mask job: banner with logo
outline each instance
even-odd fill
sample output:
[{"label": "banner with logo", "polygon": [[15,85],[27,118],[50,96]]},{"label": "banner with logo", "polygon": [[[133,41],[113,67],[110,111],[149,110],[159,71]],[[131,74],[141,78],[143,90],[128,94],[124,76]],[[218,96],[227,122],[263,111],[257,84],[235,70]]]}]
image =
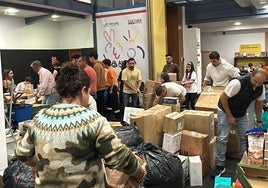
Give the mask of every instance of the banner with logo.
[{"label": "banner with logo", "polygon": [[134,58],[136,61],[136,67],[141,71],[142,75],[142,80],[145,81],[148,77],[148,62],[147,33],[146,10],[145,6],[138,8],[128,9],[117,11],[102,12],[96,14],[97,38],[99,60],[102,60],[106,58],[110,59],[112,61],[112,65],[115,69],[118,74],[121,69],[121,62],[130,58]]}]

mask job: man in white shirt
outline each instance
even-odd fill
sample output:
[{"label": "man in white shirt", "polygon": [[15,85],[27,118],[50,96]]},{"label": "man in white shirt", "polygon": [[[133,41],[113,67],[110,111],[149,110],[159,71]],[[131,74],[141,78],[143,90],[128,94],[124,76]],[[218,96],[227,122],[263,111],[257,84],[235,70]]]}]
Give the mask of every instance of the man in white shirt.
[{"label": "man in white shirt", "polygon": [[239,73],[236,68],[225,60],[221,58],[220,59],[220,55],[217,51],[213,51],[209,54],[210,62],[207,66],[206,71],[206,72],[202,89],[210,82],[212,81],[213,82],[213,86],[226,86],[231,78],[235,78],[239,76]]},{"label": "man in white shirt", "polygon": [[167,82],[163,84],[155,89],[156,95],[156,97],[152,105],[161,104],[163,98],[166,97],[178,97],[180,103],[183,103],[185,101],[186,89],[182,86],[181,85],[174,82]]}]

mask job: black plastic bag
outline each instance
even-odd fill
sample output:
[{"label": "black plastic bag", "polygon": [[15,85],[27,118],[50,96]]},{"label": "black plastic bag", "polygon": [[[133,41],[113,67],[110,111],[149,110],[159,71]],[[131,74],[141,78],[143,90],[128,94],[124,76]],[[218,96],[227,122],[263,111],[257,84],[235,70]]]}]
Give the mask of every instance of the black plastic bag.
[{"label": "black plastic bag", "polygon": [[10,163],[8,167],[6,168],[4,172],[3,177],[4,188],[34,188],[35,183],[32,174],[32,167],[26,165],[22,162],[16,159],[16,158],[12,158]]},{"label": "black plastic bag", "polygon": [[136,148],[137,155],[139,155],[147,164],[147,177],[144,183],[144,187],[149,188],[183,188],[184,186],[183,169],[180,159],[176,156],[171,153],[164,150],[150,143],[146,142],[145,142],[141,144]]},{"label": "black plastic bag", "polygon": [[115,127],[114,128],[115,133],[119,139],[121,139],[121,142],[125,144],[126,146],[131,148],[132,147],[136,147],[144,141],[142,136],[141,134],[135,126],[127,125],[123,126],[119,126]]}]

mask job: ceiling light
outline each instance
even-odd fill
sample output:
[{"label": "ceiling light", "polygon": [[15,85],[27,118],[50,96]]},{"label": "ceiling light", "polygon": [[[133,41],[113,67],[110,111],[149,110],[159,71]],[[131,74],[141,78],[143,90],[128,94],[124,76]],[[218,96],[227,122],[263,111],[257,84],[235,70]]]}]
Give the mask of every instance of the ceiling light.
[{"label": "ceiling light", "polygon": [[17,9],[13,8],[8,8],[4,10],[3,13],[9,15],[17,15],[15,14],[19,11]]},{"label": "ceiling light", "polygon": [[52,19],[56,19],[60,17],[59,15],[52,15],[51,17]]},{"label": "ceiling light", "polygon": [[263,8],[264,9],[268,9],[268,5],[264,5]]},{"label": "ceiling light", "polygon": [[235,22],[234,25],[238,26],[242,24],[241,22]]}]

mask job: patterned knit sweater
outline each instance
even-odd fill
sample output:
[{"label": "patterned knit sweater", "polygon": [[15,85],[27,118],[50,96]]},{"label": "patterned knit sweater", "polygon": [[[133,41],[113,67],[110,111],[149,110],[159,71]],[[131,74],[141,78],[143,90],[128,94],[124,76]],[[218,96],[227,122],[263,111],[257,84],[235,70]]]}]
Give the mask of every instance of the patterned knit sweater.
[{"label": "patterned knit sweater", "polygon": [[104,173],[103,172],[101,158],[103,158],[106,166],[117,169],[131,175],[137,172],[139,165],[135,157],[129,149],[117,138],[107,120],[94,110],[88,109],[79,105],[69,104],[57,104],[47,109],[43,109],[35,116],[24,137],[18,141],[16,151],[16,157],[20,160],[24,162],[31,160],[35,155],[38,161],[36,167],[35,187],[58,187],[105,187]]}]

